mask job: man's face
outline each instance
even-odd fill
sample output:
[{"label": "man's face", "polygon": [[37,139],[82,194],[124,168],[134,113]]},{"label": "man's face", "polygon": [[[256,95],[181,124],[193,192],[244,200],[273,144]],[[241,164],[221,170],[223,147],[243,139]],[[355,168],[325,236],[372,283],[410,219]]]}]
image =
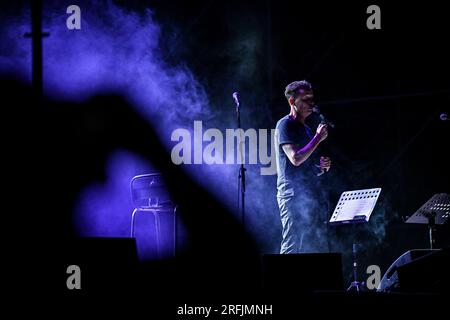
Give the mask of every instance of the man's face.
[{"label": "man's face", "polygon": [[307,90],[299,89],[299,96],[296,98],[294,103],[296,107],[297,111],[297,113],[301,115],[305,118],[310,115],[313,111],[314,103],[314,98],[313,91],[311,90]]}]

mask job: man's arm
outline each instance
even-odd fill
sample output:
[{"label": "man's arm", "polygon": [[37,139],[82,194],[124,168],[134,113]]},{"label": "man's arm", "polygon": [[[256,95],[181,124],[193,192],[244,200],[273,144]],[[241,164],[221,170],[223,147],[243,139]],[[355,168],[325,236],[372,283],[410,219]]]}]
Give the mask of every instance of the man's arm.
[{"label": "man's arm", "polygon": [[308,159],[320,143],[322,141],[326,139],[327,135],[327,126],[324,124],[320,124],[318,127],[315,135],[310,141],[307,145],[302,148],[294,144],[286,144],[282,145],[283,150],[291,162],[294,166],[298,166]]}]

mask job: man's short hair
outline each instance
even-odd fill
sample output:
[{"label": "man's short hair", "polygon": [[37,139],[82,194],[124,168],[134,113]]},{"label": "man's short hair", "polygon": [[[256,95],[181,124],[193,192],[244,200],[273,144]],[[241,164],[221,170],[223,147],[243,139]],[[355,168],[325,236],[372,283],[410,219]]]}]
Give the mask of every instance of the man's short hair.
[{"label": "man's short hair", "polygon": [[301,89],[306,90],[312,90],[312,87],[311,83],[305,80],[300,80],[302,81],[295,81],[287,85],[285,89],[285,97],[288,99],[292,97],[295,99],[298,97],[300,88]]}]

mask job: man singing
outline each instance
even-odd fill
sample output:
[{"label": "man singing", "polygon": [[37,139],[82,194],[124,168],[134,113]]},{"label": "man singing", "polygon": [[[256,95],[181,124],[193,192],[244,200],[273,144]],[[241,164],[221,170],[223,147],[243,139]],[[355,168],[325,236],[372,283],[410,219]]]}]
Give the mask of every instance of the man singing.
[{"label": "man singing", "polygon": [[277,165],[277,198],[282,224],[282,240],[280,254],[295,253],[310,251],[317,251],[323,241],[323,235],[315,228],[320,220],[318,202],[321,196],[320,184],[317,175],[318,167],[322,172],[329,171],[332,161],[327,157],[317,157],[317,146],[328,137],[327,124],[319,124],[315,133],[305,121],[308,116],[312,114],[314,105],[314,98],[311,84],[305,80],[290,83],[285,90],[285,95],[290,106],[290,113],[279,120],[276,125],[275,146]]}]

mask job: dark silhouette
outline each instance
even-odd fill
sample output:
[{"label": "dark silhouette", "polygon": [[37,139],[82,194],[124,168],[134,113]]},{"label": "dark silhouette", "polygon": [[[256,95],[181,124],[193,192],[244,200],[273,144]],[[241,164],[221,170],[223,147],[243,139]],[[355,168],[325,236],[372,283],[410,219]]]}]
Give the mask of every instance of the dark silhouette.
[{"label": "dark silhouette", "polygon": [[[81,188],[91,182],[104,180],[104,165],[106,157],[116,149],[127,149],[148,159],[165,177],[168,188],[179,208],[179,217],[185,226],[189,242],[188,248],[177,259],[139,264],[132,274],[118,274],[107,270],[117,270],[103,261],[107,279],[98,286],[91,286],[98,290],[123,289],[118,282],[132,289],[165,289],[170,292],[196,287],[208,294],[230,288],[248,289],[260,287],[260,262],[256,247],[241,226],[225,208],[205,190],[188,178],[181,168],[173,164],[156,133],[121,97],[113,95],[96,96],[86,103],[52,102],[33,98],[31,88],[17,81],[2,79],[0,83],[6,116],[2,117],[7,139],[6,155],[9,163],[3,169],[12,185],[7,199],[16,209],[9,212],[8,217],[15,240],[20,239],[20,245],[12,250],[15,257],[13,268],[19,273],[39,269],[45,276],[37,275],[35,280],[42,280],[42,286],[66,291],[66,265],[77,264],[77,258],[88,259],[98,256],[96,262],[101,263],[101,253],[83,254],[72,225],[72,211],[74,202]],[[30,281],[23,279],[25,288]],[[125,281],[117,281],[121,277],[125,277]],[[36,289],[43,288],[35,284]]]}]

